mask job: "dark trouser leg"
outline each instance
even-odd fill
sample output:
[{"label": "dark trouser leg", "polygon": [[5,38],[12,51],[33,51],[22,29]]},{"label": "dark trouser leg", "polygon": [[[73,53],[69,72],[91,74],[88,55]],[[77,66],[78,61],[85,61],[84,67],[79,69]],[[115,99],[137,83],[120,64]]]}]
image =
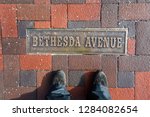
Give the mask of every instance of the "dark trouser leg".
[{"label": "dark trouser leg", "polygon": [[109,91],[107,87],[105,87],[101,86],[97,84],[93,86],[90,93],[89,92],[88,99],[91,100],[111,100],[111,97]]},{"label": "dark trouser leg", "polygon": [[111,98],[108,87],[107,78],[104,72],[100,71],[97,71],[94,78],[93,77],[93,82],[90,92],[88,94],[88,99],[91,100],[110,100]]},{"label": "dark trouser leg", "polygon": [[53,86],[49,92],[49,93],[46,97],[47,100],[70,100],[70,93],[69,93],[64,85],[60,86]]}]

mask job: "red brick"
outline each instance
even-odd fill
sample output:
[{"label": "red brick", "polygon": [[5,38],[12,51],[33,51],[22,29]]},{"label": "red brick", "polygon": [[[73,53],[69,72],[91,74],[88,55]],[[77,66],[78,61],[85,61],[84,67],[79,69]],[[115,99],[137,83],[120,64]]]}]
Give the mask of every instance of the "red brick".
[{"label": "red brick", "polygon": [[101,0],[86,0],[86,3],[101,3]]},{"label": "red brick", "polygon": [[34,0],[34,3],[37,4],[50,4],[50,0]]},{"label": "red brick", "polygon": [[50,28],[51,26],[50,21],[36,21],[35,24],[35,28]]},{"label": "red brick", "polygon": [[148,4],[142,3],[137,3],[139,4],[133,3],[131,4],[120,4],[119,11],[119,18],[123,20],[149,20],[150,18],[150,12],[149,14],[150,8],[150,4],[146,3]]},{"label": "red brick", "polygon": [[67,5],[52,5],[51,8],[51,23],[53,28],[67,28]]},{"label": "red brick", "polygon": [[85,100],[86,98],[85,94],[85,90],[84,87],[67,87],[68,90],[71,94],[71,99],[74,100]]},{"label": "red brick", "polygon": [[0,0],[0,4],[34,4],[34,0]]},{"label": "red brick", "polygon": [[135,39],[128,39],[128,54],[131,55],[135,55]]},{"label": "red brick", "polygon": [[31,5],[24,4],[20,4],[22,5],[17,5],[18,10],[17,15],[18,13],[18,20],[50,20],[50,6],[48,5],[37,5],[29,4]]},{"label": "red brick", "polygon": [[68,5],[68,20],[100,20],[100,4],[83,4],[77,5],[77,4],[75,5]]},{"label": "red brick", "polygon": [[46,71],[38,71],[37,74],[37,99],[40,100],[44,100],[46,95],[47,95],[48,92],[50,88],[50,79],[49,75],[50,77],[50,72]]},{"label": "red brick", "polygon": [[[1,26],[1,22],[0,23],[0,56],[2,53],[2,33]],[[1,21],[1,18],[0,20]]]},{"label": "red brick", "polygon": [[23,87],[18,87],[16,88],[9,88],[5,89],[4,93],[5,99],[6,100],[35,100],[36,98],[36,88],[34,87],[27,87],[29,88],[25,87],[27,88]]},{"label": "red brick", "polygon": [[86,0],[51,0],[51,3],[54,4],[81,4],[86,2]]},{"label": "red brick", "polygon": [[0,70],[3,70],[3,57],[4,56],[0,55]]},{"label": "red brick", "polygon": [[16,5],[2,5],[1,3],[0,8],[0,15],[2,30],[2,37],[17,37],[17,30],[16,15]]},{"label": "red brick", "polygon": [[108,80],[109,87],[116,87],[117,83],[116,85],[117,79],[117,56],[102,56],[102,69],[106,75]]},{"label": "red brick", "polygon": [[114,100],[134,100],[134,88],[110,88],[110,93],[113,101]]},{"label": "red brick", "polygon": [[94,70],[101,69],[101,57],[98,55],[72,55],[74,56],[69,56],[69,69],[72,70]]},{"label": "red brick", "polygon": [[51,68],[51,56],[47,55],[20,55],[20,64],[21,70],[50,70]]},{"label": "red brick", "polygon": [[150,91],[149,93],[150,89],[150,72],[138,72],[136,73],[135,86],[135,99],[140,100],[150,100]]}]

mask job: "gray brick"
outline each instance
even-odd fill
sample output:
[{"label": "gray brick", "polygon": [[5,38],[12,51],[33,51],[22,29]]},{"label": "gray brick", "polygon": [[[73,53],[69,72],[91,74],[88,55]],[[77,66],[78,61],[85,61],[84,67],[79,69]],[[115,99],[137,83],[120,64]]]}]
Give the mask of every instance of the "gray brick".
[{"label": "gray brick", "polygon": [[79,3],[85,3],[87,1],[85,0],[51,0],[51,3],[55,4],[68,3],[74,4]]},{"label": "gray brick", "polygon": [[19,60],[19,56],[17,55],[4,55],[4,71],[7,70],[19,70],[20,69]]},{"label": "gray brick", "polygon": [[132,71],[130,72],[135,71],[141,72],[145,71],[149,71],[150,69],[150,56],[120,56],[119,59],[119,71]]},{"label": "gray brick", "polygon": [[12,87],[18,87],[19,85],[19,71],[17,70],[5,70],[4,73],[4,86],[5,88]]},{"label": "gray brick", "polygon": [[139,4],[140,3],[150,3],[150,0],[137,0]]},{"label": "gray brick", "polygon": [[72,70],[94,70],[101,69],[101,56],[99,55],[71,55],[73,56],[69,56],[69,69]]},{"label": "gray brick", "polygon": [[118,72],[118,87],[121,88],[130,88],[134,87],[134,72]]},{"label": "gray brick", "polygon": [[0,80],[4,79],[3,78],[3,71],[0,71]]},{"label": "gray brick", "polygon": [[69,21],[68,24],[68,28],[100,28],[100,21]]},{"label": "gray brick", "polygon": [[139,55],[150,55],[150,31],[149,33],[150,29],[150,22],[140,22],[138,23],[137,24],[137,29],[136,44],[136,54]]},{"label": "gray brick", "polygon": [[26,52],[26,43],[25,39],[21,39],[11,38],[6,38],[2,40],[2,44],[3,48],[2,50],[4,55],[12,55],[25,54]]},{"label": "gray brick", "polygon": [[53,70],[65,69],[64,70],[68,69],[68,56],[66,55],[54,55],[53,57],[52,55],[52,60],[53,66],[52,64]]},{"label": "gray brick", "polygon": [[34,2],[34,0],[0,0],[0,4],[33,4]]},{"label": "gray brick", "polygon": [[84,86],[84,71],[69,71],[68,85],[71,86]]},{"label": "gray brick", "polygon": [[34,21],[18,21],[18,29],[19,37],[24,38],[26,37],[26,29],[29,28],[34,28]]},{"label": "gray brick", "polygon": [[118,5],[116,4],[103,4],[102,7],[102,27],[107,28],[117,27],[118,19],[117,20],[118,16]]},{"label": "gray brick", "polygon": [[136,3],[136,0],[102,0],[102,3],[110,4],[115,3]]},{"label": "gray brick", "polygon": [[27,86],[25,87],[31,86],[29,87],[33,86],[36,86],[36,72],[34,71],[21,71],[20,74],[20,86]]},{"label": "gray brick", "polygon": [[128,28],[128,37],[135,37],[135,22],[133,21],[122,21],[120,22],[119,23],[119,27],[122,28]]},{"label": "gray brick", "polygon": [[37,98],[36,87],[15,87],[13,88],[9,88],[5,89],[4,93],[5,97],[5,100],[36,100]]}]

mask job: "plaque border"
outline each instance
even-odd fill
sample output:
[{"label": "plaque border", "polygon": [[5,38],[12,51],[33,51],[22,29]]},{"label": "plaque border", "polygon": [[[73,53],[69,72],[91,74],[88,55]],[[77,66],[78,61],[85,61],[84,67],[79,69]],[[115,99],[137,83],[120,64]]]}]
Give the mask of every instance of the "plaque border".
[{"label": "plaque border", "polygon": [[[111,55],[125,55],[127,54],[128,42],[128,28],[76,28],[72,29],[60,28],[61,29],[57,28],[47,28],[49,29],[41,28],[38,29],[34,28],[27,28],[26,31],[26,54],[31,55],[39,55],[37,54],[44,55],[50,55],[48,54],[55,55],[99,55],[103,54],[108,55],[106,54]],[[125,46],[124,50],[125,49],[124,53],[95,53],[97,52],[93,53],[95,52],[91,53],[90,52],[88,53],[72,53],[74,52],[70,53],[72,52],[64,53],[62,52],[58,53],[54,52],[56,53],[47,52],[43,53],[45,52],[31,52],[30,49],[29,41],[30,43],[29,36],[29,31],[31,31],[32,30],[36,30],[41,31],[45,30],[50,31],[48,30],[57,31],[64,31],[62,30],[69,31],[85,31],[83,32],[90,31],[105,31],[105,32],[109,31],[116,32],[114,31],[118,32],[123,31],[126,33],[125,36]]]}]

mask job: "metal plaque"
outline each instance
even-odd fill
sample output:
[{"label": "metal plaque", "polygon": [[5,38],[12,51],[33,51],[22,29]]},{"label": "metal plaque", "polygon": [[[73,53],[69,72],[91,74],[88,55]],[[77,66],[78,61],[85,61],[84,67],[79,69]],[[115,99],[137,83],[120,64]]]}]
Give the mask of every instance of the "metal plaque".
[{"label": "metal plaque", "polygon": [[44,53],[63,54],[103,54],[101,53],[110,54],[126,54],[127,50],[127,32],[128,32],[126,28],[113,28],[109,29],[100,28],[96,29],[27,29],[27,40],[26,38],[27,53],[31,54]]}]

